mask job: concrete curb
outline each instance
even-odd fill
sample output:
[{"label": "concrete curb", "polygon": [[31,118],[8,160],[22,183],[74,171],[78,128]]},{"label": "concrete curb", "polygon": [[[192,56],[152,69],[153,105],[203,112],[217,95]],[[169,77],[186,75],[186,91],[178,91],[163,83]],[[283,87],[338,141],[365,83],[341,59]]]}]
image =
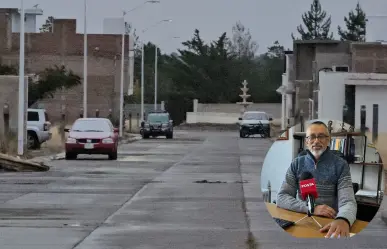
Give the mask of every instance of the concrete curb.
[{"label": "concrete curb", "polygon": [[382,221],[385,221],[383,222],[387,224],[387,211],[382,211],[381,216]]}]

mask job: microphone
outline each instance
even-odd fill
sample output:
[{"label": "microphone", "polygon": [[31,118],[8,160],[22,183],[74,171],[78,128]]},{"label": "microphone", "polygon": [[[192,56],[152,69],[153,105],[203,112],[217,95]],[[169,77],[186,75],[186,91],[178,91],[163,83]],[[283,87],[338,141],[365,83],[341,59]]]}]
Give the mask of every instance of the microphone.
[{"label": "microphone", "polygon": [[306,171],[301,174],[299,183],[301,195],[302,199],[307,201],[308,209],[308,216],[311,216],[314,212],[315,199],[318,197],[317,189],[316,185],[315,180],[310,172]]}]

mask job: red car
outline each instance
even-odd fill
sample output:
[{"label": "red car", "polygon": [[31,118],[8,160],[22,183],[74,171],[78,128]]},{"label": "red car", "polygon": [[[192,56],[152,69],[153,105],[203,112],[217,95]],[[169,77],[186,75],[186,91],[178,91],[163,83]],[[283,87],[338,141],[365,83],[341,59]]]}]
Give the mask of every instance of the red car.
[{"label": "red car", "polygon": [[78,154],[103,154],[108,155],[110,160],[117,160],[118,136],[118,129],[113,127],[113,125],[109,119],[103,118],[78,118],[74,123],[71,129],[65,129],[65,132],[69,132],[67,140],[65,144],[65,159],[68,160],[76,159]]}]

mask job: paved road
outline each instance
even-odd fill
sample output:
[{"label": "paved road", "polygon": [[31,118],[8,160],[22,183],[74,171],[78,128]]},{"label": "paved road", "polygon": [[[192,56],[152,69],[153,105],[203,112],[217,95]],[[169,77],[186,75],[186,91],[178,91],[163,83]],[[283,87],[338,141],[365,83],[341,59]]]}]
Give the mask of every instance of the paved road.
[{"label": "paved road", "polygon": [[[311,248],[311,240],[298,240],[279,230],[267,212],[261,198],[259,178],[260,167],[271,142],[264,139],[238,139],[235,133],[193,132],[179,132],[174,140],[157,139],[143,140],[121,146],[118,162],[107,161],[102,157],[95,160],[88,156],[76,161],[52,161],[52,171],[41,173],[7,173],[0,175],[0,241],[1,249],[123,249],[131,248],[136,249],[155,248],[159,249],[242,248],[254,248],[247,243],[250,230],[260,248],[268,249],[281,248]],[[387,228],[378,218],[361,234],[348,241],[321,240],[312,242],[314,248],[385,248]]]}]

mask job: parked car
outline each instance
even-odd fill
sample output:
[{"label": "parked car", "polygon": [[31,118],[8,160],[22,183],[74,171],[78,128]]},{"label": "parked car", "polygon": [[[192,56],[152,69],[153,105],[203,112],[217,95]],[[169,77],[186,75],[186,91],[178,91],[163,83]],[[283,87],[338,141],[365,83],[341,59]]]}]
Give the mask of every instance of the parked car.
[{"label": "parked car", "polygon": [[150,137],[166,136],[167,139],[173,139],[173,122],[170,118],[170,116],[168,112],[152,112],[147,115],[147,119],[146,120],[141,122],[140,133],[142,137],[142,138],[146,139]]},{"label": "parked car", "polygon": [[241,138],[245,138],[252,135],[261,135],[261,137],[270,137],[270,121],[272,121],[272,119],[269,115],[264,112],[258,111],[246,111],[240,119],[239,117],[240,132],[239,130],[240,136]]},{"label": "parked car", "polygon": [[101,154],[108,155],[110,160],[117,160],[118,142],[118,129],[114,127],[110,120],[105,118],[78,118],[74,123],[70,129],[65,128],[65,132],[69,133],[67,140],[65,144],[65,156],[66,160],[76,159],[79,154]]},{"label": "parked car", "polygon": [[28,149],[40,149],[41,144],[51,139],[52,134],[50,133],[51,124],[49,121],[48,116],[45,109],[27,109],[27,145]]}]

